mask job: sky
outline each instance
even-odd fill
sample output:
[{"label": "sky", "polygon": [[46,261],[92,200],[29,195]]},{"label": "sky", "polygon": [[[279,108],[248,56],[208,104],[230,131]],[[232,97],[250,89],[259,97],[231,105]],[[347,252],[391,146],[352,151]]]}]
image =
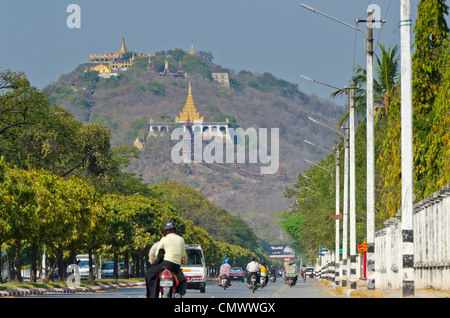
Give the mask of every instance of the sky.
[{"label": "sky", "polygon": [[[153,54],[157,51],[179,48],[188,51],[193,40],[195,50],[209,51],[213,53],[214,63],[236,71],[269,72],[277,77],[299,85],[301,91],[327,99],[333,90],[328,87],[303,79],[300,74],[338,88],[347,86],[357,64],[365,66],[364,38],[361,33],[349,27],[303,8],[299,4],[304,3],[318,10],[366,31],[366,23],[356,23],[355,19],[365,19],[368,5],[378,5],[381,18],[386,20],[382,27],[374,30],[374,43],[381,42],[387,47],[400,44],[400,0],[169,0],[0,0],[0,70],[24,71],[33,85],[40,89],[57,80],[60,75],[74,70],[76,66],[88,60],[91,53],[100,54],[119,51],[122,38],[125,38],[127,48],[132,51]],[[80,28],[69,28],[66,21],[73,12],[66,9],[71,4],[77,4],[80,9]],[[417,5],[420,0],[411,0],[411,12],[413,24],[417,16]],[[375,55],[381,51],[375,44]]]}]

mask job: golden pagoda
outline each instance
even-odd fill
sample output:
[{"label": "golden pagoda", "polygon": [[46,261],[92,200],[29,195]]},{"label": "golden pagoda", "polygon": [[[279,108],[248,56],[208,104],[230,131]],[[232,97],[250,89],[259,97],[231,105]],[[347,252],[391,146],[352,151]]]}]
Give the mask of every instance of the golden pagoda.
[{"label": "golden pagoda", "polygon": [[191,43],[191,46],[189,54],[194,55],[195,55],[195,53],[193,45],[193,40]]},{"label": "golden pagoda", "polygon": [[111,68],[107,66],[102,64],[101,62],[100,64],[94,67],[91,67],[90,70],[93,71],[98,71],[100,73],[111,73]]},{"label": "golden pagoda", "polygon": [[194,102],[192,95],[191,88],[191,83],[189,80],[189,88],[187,100],[182,112],[180,112],[180,116],[179,117],[175,117],[175,121],[178,122],[184,122],[188,121],[188,120],[192,122],[197,121],[203,122],[204,120],[204,116],[200,117],[199,113],[196,108]]},{"label": "golden pagoda", "polygon": [[123,54],[127,53],[127,49],[125,45],[124,39],[123,37],[121,47],[119,51],[119,54]]}]

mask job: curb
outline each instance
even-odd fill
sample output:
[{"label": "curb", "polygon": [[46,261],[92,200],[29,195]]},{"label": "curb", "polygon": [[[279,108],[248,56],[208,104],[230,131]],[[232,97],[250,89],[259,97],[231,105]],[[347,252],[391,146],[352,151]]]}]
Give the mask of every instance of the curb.
[{"label": "curb", "polygon": [[339,295],[343,295],[346,298],[385,298],[385,296],[382,291],[376,290],[358,289],[351,289],[347,287],[343,287],[319,278],[319,282],[323,285],[329,288],[335,293]]},{"label": "curb", "polygon": [[92,292],[96,292],[110,290],[118,288],[129,287],[145,286],[145,281],[140,283],[122,283],[118,284],[104,285],[88,287],[83,287],[73,288],[69,287],[63,288],[53,288],[43,289],[45,288],[27,289],[21,288],[15,289],[11,289],[0,291],[0,297],[9,297],[24,296],[39,295],[47,293],[71,293]]}]

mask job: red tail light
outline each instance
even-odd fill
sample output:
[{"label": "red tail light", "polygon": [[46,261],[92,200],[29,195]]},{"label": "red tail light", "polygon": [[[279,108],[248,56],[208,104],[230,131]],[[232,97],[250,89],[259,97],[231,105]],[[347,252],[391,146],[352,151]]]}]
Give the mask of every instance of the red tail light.
[{"label": "red tail light", "polygon": [[173,278],[172,274],[169,270],[165,269],[161,274],[161,280],[172,280]]}]

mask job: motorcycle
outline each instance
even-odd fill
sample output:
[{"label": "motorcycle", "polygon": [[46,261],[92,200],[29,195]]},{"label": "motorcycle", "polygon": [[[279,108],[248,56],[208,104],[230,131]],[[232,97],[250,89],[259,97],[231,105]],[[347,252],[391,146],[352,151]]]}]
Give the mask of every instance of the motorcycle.
[{"label": "motorcycle", "polygon": [[252,274],[250,280],[250,287],[249,287],[253,292],[254,293],[258,287],[257,281],[257,277],[256,274]]},{"label": "motorcycle", "polygon": [[260,280],[260,286],[262,290],[266,285],[266,276],[261,275]]},{"label": "motorcycle", "polygon": [[181,297],[176,291],[176,290],[178,286],[178,280],[176,276],[169,269],[165,268],[161,271],[161,272],[158,277],[158,298],[181,298]]},{"label": "motorcycle", "polygon": [[229,281],[227,275],[223,274],[221,278],[221,285],[224,289],[225,291],[226,289],[226,288],[230,286]]},{"label": "motorcycle", "polygon": [[294,286],[295,284],[295,278],[293,277],[288,277],[287,280],[287,282],[286,282],[289,286],[290,287]]},{"label": "motorcycle", "polygon": [[270,279],[269,278],[270,282],[275,282],[276,280],[276,275],[275,274],[271,274]]}]

